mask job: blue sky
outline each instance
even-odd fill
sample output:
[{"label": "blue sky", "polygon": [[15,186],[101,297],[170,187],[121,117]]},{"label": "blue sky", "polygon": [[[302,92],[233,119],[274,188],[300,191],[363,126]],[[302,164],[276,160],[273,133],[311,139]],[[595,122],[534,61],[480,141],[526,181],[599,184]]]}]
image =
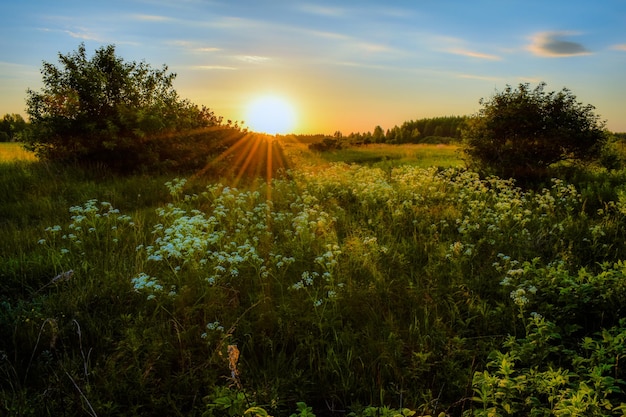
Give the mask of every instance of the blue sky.
[{"label": "blue sky", "polygon": [[593,104],[611,131],[626,131],[626,0],[581,1],[577,0],[474,1],[446,0],[385,1],[215,0],[120,0],[102,1],[27,0],[3,2],[0,23],[0,113],[24,113],[26,88],[41,88],[41,61],[56,63],[58,53],[71,53],[84,41],[90,56],[97,47],[115,43],[117,54],[127,61],[145,61],[156,68],[166,64],[177,76],[174,86],[182,97],[209,108],[228,119],[245,120],[246,105],[257,98],[271,93],[282,97],[293,105],[298,117],[296,133],[366,132],[379,125],[386,129],[408,120],[434,116],[474,114],[479,108],[478,100],[512,84],[547,82],[548,92],[568,87],[582,103]]}]

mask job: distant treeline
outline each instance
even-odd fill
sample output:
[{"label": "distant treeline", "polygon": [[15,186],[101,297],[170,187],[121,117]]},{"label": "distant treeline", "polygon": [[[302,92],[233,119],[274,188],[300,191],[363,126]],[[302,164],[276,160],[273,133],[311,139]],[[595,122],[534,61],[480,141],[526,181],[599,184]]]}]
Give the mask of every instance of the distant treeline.
[{"label": "distant treeline", "polygon": [[[385,130],[380,126],[376,126],[372,132],[360,133],[351,133],[345,136],[338,130],[332,135],[317,134],[303,135],[288,135],[282,137],[288,140],[295,140],[301,143],[308,143],[311,149],[321,151],[337,149],[355,145],[365,145],[373,143],[400,144],[420,143],[429,144],[448,144],[462,141],[462,131],[465,123],[469,120],[471,116],[441,116],[443,117],[426,118],[407,121],[401,125]],[[612,137],[617,141],[626,142],[626,132],[611,132]]]},{"label": "distant treeline", "polygon": [[461,140],[461,131],[463,126],[468,119],[468,116],[444,116],[442,117],[428,118],[406,121],[400,126],[396,126],[384,132],[380,126],[376,126],[373,133],[357,134],[354,135],[355,139],[365,142],[376,143],[402,144],[405,143],[438,143],[456,141]]},{"label": "distant treeline", "polygon": [[289,135],[285,137],[297,140],[303,143],[309,143],[311,149],[320,151],[336,149],[353,145],[365,145],[373,143],[400,144],[415,143],[449,143],[461,141],[463,127],[469,116],[445,116],[441,117],[428,118],[406,121],[400,126],[385,130],[379,125],[374,128],[373,132],[359,133],[351,133],[345,136],[338,130],[332,136],[319,134],[315,135]]}]

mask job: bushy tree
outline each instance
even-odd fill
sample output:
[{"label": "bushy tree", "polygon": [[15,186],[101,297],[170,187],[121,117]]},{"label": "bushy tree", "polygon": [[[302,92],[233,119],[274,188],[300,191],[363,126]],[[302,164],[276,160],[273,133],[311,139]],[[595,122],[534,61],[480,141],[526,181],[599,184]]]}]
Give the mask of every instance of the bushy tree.
[{"label": "bushy tree", "polygon": [[528,83],[521,84],[515,89],[509,86],[503,91],[495,94],[490,100],[479,100],[482,107],[477,115],[468,122],[464,135],[467,142],[466,152],[475,168],[485,172],[501,176],[529,180],[537,179],[547,172],[551,165],[561,161],[569,160],[581,162],[592,160],[599,157],[606,138],[604,124],[594,112],[594,106],[579,103],[573,93],[566,88],[558,92],[545,92],[546,84],[542,82],[532,90]]},{"label": "bushy tree", "polygon": [[219,124],[220,120],[208,109],[199,107],[179,97],[172,84],[176,74],[168,72],[167,65],[157,70],[144,62],[126,62],[115,54],[115,45],[104,46],[96,50],[92,59],[87,57],[85,46],[81,44],[77,51],[65,55],[59,53],[59,66],[44,61],[42,71],[43,87],[41,91],[27,90],[27,109],[33,130],[26,146],[44,159],[102,163],[120,169],[132,169],[136,164],[145,163],[149,156],[147,142],[156,137],[161,137],[169,133]]},{"label": "bushy tree", "polygon": [[19,114],[5,114],[0,122],[0,142],[14,141],[23,140],[22,136],[27,128],[27,124],[23,117]]}]

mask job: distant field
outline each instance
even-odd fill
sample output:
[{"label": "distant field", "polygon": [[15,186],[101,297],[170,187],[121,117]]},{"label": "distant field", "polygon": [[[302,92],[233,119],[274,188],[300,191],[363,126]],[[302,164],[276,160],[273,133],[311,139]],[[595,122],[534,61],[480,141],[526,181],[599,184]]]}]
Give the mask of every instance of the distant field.
[{"label": "distant field", "polygon": [[0,162],[5,162],[9,161],[22,160],[33,161],[37,159],[35,155],[31,152],[26,151],[22,148],[21,144],[17,143],[0,143]]},{"label": "distant field", "polygon": [[[424,168],[435,166],[444,167],[460,167],[464,165],[462,157],[462,149],[459,145],[423,144],[391,145],[383,144],[372,144],[365,146],[353,147],[339,150],[324,152],[304,152],[305,146],[299,145],[302,151],[301,155],[316,162],[340,162],[360,164],[371,166],[408,165]],[[286,145],[295,147],[297,145]]]}]

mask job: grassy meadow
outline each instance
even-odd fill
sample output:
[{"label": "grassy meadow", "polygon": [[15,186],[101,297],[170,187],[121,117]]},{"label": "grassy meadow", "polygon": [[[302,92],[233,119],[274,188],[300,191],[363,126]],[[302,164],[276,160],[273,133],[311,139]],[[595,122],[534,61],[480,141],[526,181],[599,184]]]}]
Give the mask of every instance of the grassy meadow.
[{"label": "grassy meadow", "polygon": [[234,182],[229,178],[150,176],[116,177],[103,171],[56,166],[3,152],[14,144],[0,146],[0,415],[14,416],[68,415],[113,416],[340,416],[622,416],[626,411],[623,358],[626,354],[626,171],[587,170],[570,183],[556,178],[533,190],[519,188],[511,180],[483,178],[465,169],[457,147],[436,145],[360,147],[319,154],[293,143],[286,145],[287,169],[269,179]]},{"label": "grassy meadow", "polygon": [[24,149],[21,144],[12,142],[14,143],[4,142],[6,143],[0,143],[0,162],[27,161],[34,161],[37,159],[34,154]]},{"label": "grassy meadow", "polygon": [[460,145],[427,145],[419,144],[399,145],[371,144],[364,146],[354,147],[328,152],[321,153],[321,158],[328,162],[342,162],[350,164],[364,164],[375,167],[381,167],[390,166],[401,164],[424,168],[435,166],[448,168],[449,167],[459,167],[463,165]]}]

